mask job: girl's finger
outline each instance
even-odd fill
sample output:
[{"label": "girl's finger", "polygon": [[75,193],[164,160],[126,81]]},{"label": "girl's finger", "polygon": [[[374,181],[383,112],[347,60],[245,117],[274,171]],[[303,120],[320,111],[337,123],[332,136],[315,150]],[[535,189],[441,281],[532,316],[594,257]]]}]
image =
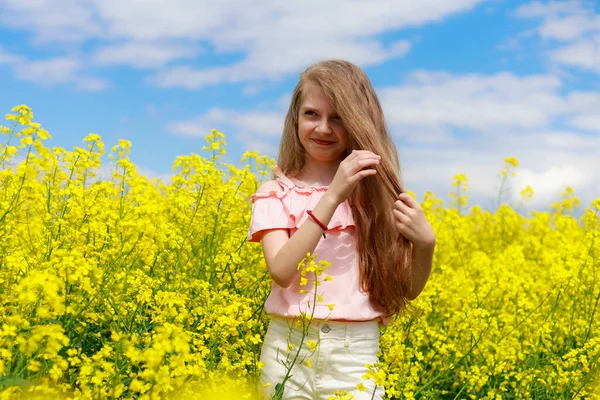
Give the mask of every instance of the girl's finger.
[{"label": "girl's finger", "polygon": [[402,212],[403,213],[408,214],[412,208],[407,205],[407,204],[400,200],[398,200],[394,202],[394,208]]},{"label": "girl's finger", "polygon": [[396,209],[393,209],[392,212],[398,222],[406,223],[409,221],[409,217],[400,211]]},{"label": "girl's finger", "polygon": [[353,150],[345,159],[344,161],[349,162],[355,159],[358,155],[357,150]]},{"label": "girl's finger", "polygon": [[375,165],[379,164],[379,160],[374,158],[364,158],[358,159],[357,157],[354,162],[353,170],[359,170],[371,165]]},{"label": "girl's finger", "polygon": [[398,198],[410,207],[415,209],[419,209],[420,205],[417,200],[416,200],[411,196],[407,193],[401,193],[398,197]]},{"label": "girl's finger", "polygon": [[351,178],[353,182],[357,182],[361,180],[365,177],[375,175],[378,171],[374,169],[364,169],[366,170],[361,170],[359,171]]},{"label": "girl's finger", "polygon": [[402,233],[403,233],[404,229],[404,225],[401,223],[397,221],[395,223],[396,228]]},{"label": "girl's finger", "polygon": [[346,157],[345,161],[349,162],[359,157],[371,156],[372,157],[379,158],[381,157],[372,152],[367,150],[354,150]]},{"label": "girl's finger", "polygon": [[379,164],[380,160],[379,158],[371,156],[363,155],[365,156],[360,156],[356,158],[351,162],[350,166],[353,171],[357,171],[358,170],[366,167],[366,166]]},{"label": "girl's finger", "polygon": [[408,239],[409,232],[408,229],[407,225],[401,222],[396,221],[395,225],[398,230],[404,237]]},{"label": "girl's finger", "polygon": [[381,157],[380,156],[376,154],[371,151],[367,150],[353,150],[356,154],[361,155],[365,154],[369,155],[369,154],[377,157]]}]

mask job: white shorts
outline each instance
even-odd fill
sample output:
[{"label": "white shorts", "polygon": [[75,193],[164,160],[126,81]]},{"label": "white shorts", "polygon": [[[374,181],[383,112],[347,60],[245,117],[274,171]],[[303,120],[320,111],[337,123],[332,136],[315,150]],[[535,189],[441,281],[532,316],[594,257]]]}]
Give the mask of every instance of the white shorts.
[{"label": "white shorts", "polygon": [[[313,320],[299,353],[298,349],[302,335],[302,328],[296,327],[293,319],[272,316],[265,336],[260,359],[265,365],[261,371],[259,385],[265,398],[270,399],[275,393],[277,386],[283,381],[287,368],[297,355],[296,360],[291,370],[291,377],[286,381],[282,399],[324,400],[333,395],[337,390],[350,392],[357,399],[382,399],[385,389],[381,386],[376,387],[373,379],[363,380],[362,378],[368,370],[365,364],[373,364],[378,361],[377,354],[379,350],[379,325],[377,320],[352,322]],[[318,344],[312,352],[307,343],[311,340]],[[363,384],[367,391],[362,391],[357,388],[358,383]],[[289,343],[294,344],[292,351],[288,351]],[[271,383],[268,387],[263,387],[267,383]],[[310,368],[305,361],[310,361]]]}]

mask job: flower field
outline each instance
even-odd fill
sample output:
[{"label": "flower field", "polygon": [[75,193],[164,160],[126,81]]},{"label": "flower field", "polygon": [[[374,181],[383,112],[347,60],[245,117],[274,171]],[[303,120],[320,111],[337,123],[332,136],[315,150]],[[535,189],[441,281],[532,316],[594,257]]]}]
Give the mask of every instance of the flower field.
[{"label": "flower field", "polygon": [[[101,179],[96,175],[105,150],[99,134],[85,136],[85,148],[76,147],[71,151],[47,145],[51,138],[26,106],[17,106],[7,116],[0,137],[0,399],[163,399],[256,399],[261,343],[269,320],[262,307],[271,284],[259,244],[245,243],[251,210],[250,197],[269,174],[275,161],[255,153],[244,154],[244,169],[221,162],[227,144],[221,132],[212,131],[201,153],[177,157],[173,164],[174,175],[170,185],[141,176],[128,157],[132,144],[123,139],[111,149],[112,179]],[[570,188],[546,211],[522,215],[505,203],[492,212],[467,204],[467,177],[457,174],[450,205],[426,192],[422,205],[438,236],[431,279],[417,300],[382,331],[379,369],[371,378],[385,387],[389,399],[600,399],[600,199],[582,206]],[[503,185],[517,169],[517,160],[508,157],[501,172]],[[573,217],[576,206],[586,207],[582,217]],[[522,192],[524,202],[534,194],[529,189]],[[332,398],[349,398],[340,392]]]}]

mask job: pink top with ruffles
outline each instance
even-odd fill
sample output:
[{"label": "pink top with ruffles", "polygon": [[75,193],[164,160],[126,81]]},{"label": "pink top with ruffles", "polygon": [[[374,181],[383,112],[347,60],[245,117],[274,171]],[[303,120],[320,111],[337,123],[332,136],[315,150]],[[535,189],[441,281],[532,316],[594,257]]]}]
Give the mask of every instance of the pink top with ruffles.
[{"label": "pink top with ruffles", "polygon": [[[314,319],[357,321],[378,320],[381,326],[387,326],[391,318],[384,317],[384,310],[370,301],[368,294],[364,293],[360,287],[355,238],[355,226],[350,205],[346,201],[338,206],[329,223],[325,238],[321,237],[313,253],[317,263],[321,260],[329,261],[331,265],[319,278],[320,284],[316,287],[318,295],[322,295],[323,301],[317,303],[314,315]],[[291,237],[309,217],[305,210],[313,209],[327,190],[327,187],[299,187],[276,168],[277,180],[282,190],[265,193],[257,193],[252,196],[253,208],[248,237],[249,242],[260,242],[264,231],[274,229],[289,229]],[[308,281],[307,286],[300,286],[301,275],[299,270],[293,282],[288,288],[284,288],[272,281],[272,291],[265,302],[265,310],[268,314],[291,318],[305,311],[309,316],[312,311],[314,296],[314,273],[305,274]],[[332,280],[324,281],[326,275],[331,275]],[[334,305],[332,311],[329,307],[330,303]],[[309,293],[301,293],[302,288]]]}]

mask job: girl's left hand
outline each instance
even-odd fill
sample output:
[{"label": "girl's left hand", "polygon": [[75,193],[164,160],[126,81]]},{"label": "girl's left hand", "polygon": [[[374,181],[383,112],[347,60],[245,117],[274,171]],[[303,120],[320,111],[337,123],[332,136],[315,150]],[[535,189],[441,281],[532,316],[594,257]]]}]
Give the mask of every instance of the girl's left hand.
[{"label": "girl's left hand", "polygon": [[395,223],[400,233],[410,241],[416,247],[427,247],[435,245],[435,235],[431,226],[424,214],[423,210],[419,203],[407,193],[401,193],[398,198],[394,203],[392,212],[395,218]]}]

